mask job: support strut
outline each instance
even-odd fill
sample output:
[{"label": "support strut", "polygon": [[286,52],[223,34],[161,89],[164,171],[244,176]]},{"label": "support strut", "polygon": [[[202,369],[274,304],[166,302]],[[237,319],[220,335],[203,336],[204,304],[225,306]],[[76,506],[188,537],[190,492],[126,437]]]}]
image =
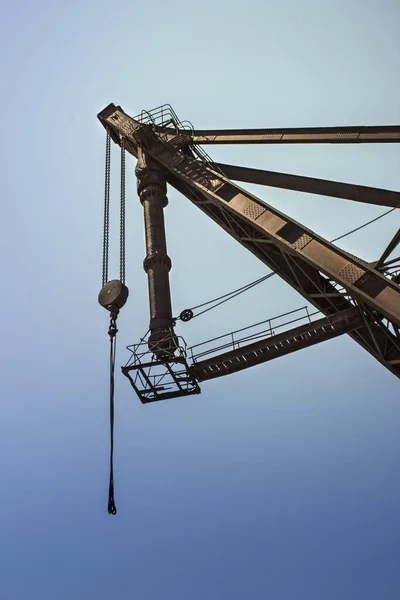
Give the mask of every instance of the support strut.
[{"label": "support strut", "polygon": [[138,158],[136,170],[138,194],[144,209],[144,214],[146,245],[146,255],[143,265],[148,277],[148,284],[150,311],[150,335],[148,344],[149,348],[159,359],[172,357],[178,345],[173,327],[169,274],[172,264],[167,252],[164,219],[164,209],[168,203],[165,171],[163,167],[138,147]]}]

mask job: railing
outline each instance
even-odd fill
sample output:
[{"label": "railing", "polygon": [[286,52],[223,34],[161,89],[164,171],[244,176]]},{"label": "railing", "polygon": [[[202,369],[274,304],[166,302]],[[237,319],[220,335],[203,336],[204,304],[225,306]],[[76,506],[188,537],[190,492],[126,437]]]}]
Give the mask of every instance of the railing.
[{"label": "railing", "polygon": [[[310,312],[308,306],[302,307],[259,322],[253,325],[245,327],[191,346],[188,350],[191,359],[194,363],[198,360],[211,355],[224,351],[234,350],[243,347],[252,342],[274,336],[279,331],[286,327],[295,323],[307,322],[312,323],[313,320],[322,316],[321,311],[316,311]],[[256,329],[256,331],[250,331]]]},{"label": "railing", "polygon": [[[172,131],[167,133],[165,141],[169,141],[170,134],[174,130],[176,137],[171,140],[174,145],[180,145],[181,142],[189,143],[194,155],[202,162],[209,166],[214,170],[222,174],[222,172],[215,164],[209,155],[199,146],[192,143],[190,133],[195,130],[191,122],[187,120],[181,121],[169,103],[148,111],[143,109],[140,114],[134,117],[135,120],[141,123],[170,129]],[[163,140],[163,136],[159,133],[159,137]]]},{"label": "railing", "polygon": [[126,365],[122,368],[122,372],[127,376],[140,399],[144,403],[182,396],[200,393],[200,389],[195,378],[190,372],[186,359],[186,344],[182,338],[174,338],[177,345],[173,354],[162,358],[157,356],[148,348],[147,334],[139,343],[126,347],[132,353]]},{"label": "railing", "polygon": [[[145,336],[136,344],[129,345],[125,348],[132,353],[125,366],[134,366],[138,364],[142,363],[145,356],[151,361],[154,357],[152,352],[148,349],[148,341],[147,336],[149,332],[147,332]],[[183,338],[179,336],[175,336],[176,342],[176,357],[181,358],[186,358],[187,354],[187,347],[186,343]],[[164,339],[170,339],[167,337]]]},{"label": "railing", "polygon": [[180,120],[173,109],[170,104],[166,104],[149,111],[145,110],[141,111],[140,115],[135,116],[134,119],[139,122],[145,124],[150,124],[162,127],[174,128],[177,133],[180,130],[189,130],[193,131],[194,129],[193,125],[188,121],[180,121]]}]

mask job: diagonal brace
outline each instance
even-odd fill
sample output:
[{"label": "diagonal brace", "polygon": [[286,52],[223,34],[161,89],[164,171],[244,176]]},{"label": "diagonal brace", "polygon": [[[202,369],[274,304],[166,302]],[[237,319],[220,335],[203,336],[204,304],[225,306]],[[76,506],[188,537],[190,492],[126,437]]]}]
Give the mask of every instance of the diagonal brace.
[{"label": "diagonal brace", "polygon": [[225,175],[229,179],[236,181],[244,182],[284,189],[350,200],[365,203],[391,207],[395,208],[400,206],[400,192],[364,186],[289,174],[232,165],[217,163],[215,166],[219,168]]}]

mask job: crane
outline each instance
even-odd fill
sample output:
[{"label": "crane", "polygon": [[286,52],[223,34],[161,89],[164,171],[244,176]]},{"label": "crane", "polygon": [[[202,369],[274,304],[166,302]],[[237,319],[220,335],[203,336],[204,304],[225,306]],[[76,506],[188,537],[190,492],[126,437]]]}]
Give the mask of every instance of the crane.
[{"label": "crane", "polygon": [[[138,196],[143,207],[146,238],[146,254],[144,268],[147,274],[150,310],[150,329],[138,343],[128,347],[132,355],[122,370],[143,403],[200,393],[200,383],[237,372],[344,334],[348,335],[393,374],[400,378],[400,257],[390,258],[400,241],[399,229],[378,259],[372,263],[352,255],[238,185],[240,181],[390,207],[388,213],[400,207],[400,192],[213,162],[203,147],[214,144],[344,144],[400,143],[400,126],[380,126],[218,130],[197,130],[188,122],[180,121],[169,104],[131,118],[120,106],[110,104],[97,115],[107,132],[106,177],[109,186],[109,161],[111,140],[121,148],[121,265],[124,264],[124,204],[125,150],[135,158]],[[177,318],[172,316],[169,274],[172,262],[167,252],[163,210],[167,204],[167,185],[177,190],[269,268],[302,296],[315,310],[306,307],[260,323],[255,334],[249,327],[188,348],[184,340],[174,332]],[[103,287],[98,300],[111,312],[111,338],[116,334],[115,318],[129,295],[123,279],[108,281],[103,266]],[[183,322],[193,319],[193,310],[187,309],[178,316]]]}]

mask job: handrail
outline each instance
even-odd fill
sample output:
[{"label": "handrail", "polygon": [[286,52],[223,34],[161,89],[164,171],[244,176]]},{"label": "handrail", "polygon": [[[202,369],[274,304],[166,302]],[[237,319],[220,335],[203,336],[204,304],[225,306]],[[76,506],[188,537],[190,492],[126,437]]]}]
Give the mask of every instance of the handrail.
[{"label": "handrail", "polygon": [[[312,324],[311,318],[321,314],[321,311],[309,312],[309,307],[305,306],[300,308],[289,311],[246,327],[241,328],[236,330],[207,340],[194,345],[188,348],[191,358],[194,362],[201,357],[229,348],[235,349],[240,347],[244,344],[243,349],[248,342],[252,342],[267,337],[273,337],[276,333],[276,331],[288,325],[305,320]],[[248,331],[267,323],[269,326],[260,331],[243,336],[237,339],[237,334]],[[229,337],[229,340],[211,348],[198,351],[194,350],[201,347]],[[305,313],[297,318],[286,320],[282,323],[275,323],[280,319],[301,312]]]}]

